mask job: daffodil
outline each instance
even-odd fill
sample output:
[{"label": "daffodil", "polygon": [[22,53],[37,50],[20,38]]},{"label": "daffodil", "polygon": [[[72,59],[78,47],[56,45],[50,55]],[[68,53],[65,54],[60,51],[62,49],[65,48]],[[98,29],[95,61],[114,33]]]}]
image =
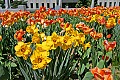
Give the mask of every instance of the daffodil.
[{"label": "daffodil", "polygon": [[73,31],[74,33],[74,28],[73,30],[72,26],[68,26],[70,27],[66,28],[66,34],[72,35]]},{"label": "daffodil", "polygon": [[78,43],[81,44],[83,44],[85,40],[85,34],[84,33],[80,33],[78,34],[79,38]]},{"label": "daffodil", "polygon": [[37,33],[38,32],[38,28],[36,28],[36,25],[30,25],[32,26],[27,26],[26,31],[31,34]]},{"label": "daffodil", "polygon": [[46,36],[45,33],[40,33],[40,36],[43,42],[44,41],[46,40]]},{"label": "daffodil", "polygon": [[65,35],[61,38],[62,44],[62,48],[63,50],[67,50],[67,49],[72,47],[72,40],[70,36],[69,35]]},{"label": "daffodil", "polygon": [[15,52],[16,50],[15,54],[19,57],[23,57],[23,59],[27,60],[28,57],[31,53],[32,49],[30,48],[30,44],[29,43],[19,42],[18,41],[18,45],[15,46]]},{"label": "daffodil", "polygon": [[48,62],[49,64],[52,59],[47,56],[49,56],[49,52],[45,51],[46,52],[40,52],[34,51],[30,58],[32,64],[32,68],[35,69],[43,69],[47,66]]},{"label": "daffodil", "polygon": [[47,40],[48,44],[52,44],[51,47],[51,49],[55,49],[59,46],[61,46],[60,38],[61,37],[57,35],[56,32],[53,32],[51,36],[47,36],[46,42]]},{"label": "daffodil", "polygon": [[39,52],[49,51],[50,48],[48,48],[50,47],[43,43],[41,44],[36,44],[36,49],[35,50]]},{"label": "daffodil", "polygon": [[35,43],[40,43],[40,37],[39,33],[34,33],[36,34],[33,34],[32,38],[32,42]]}]

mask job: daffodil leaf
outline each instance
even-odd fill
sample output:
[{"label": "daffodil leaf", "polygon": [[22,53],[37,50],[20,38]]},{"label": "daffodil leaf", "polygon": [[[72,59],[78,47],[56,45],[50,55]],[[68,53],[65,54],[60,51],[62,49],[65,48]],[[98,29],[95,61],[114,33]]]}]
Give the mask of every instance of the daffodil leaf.
[{"label": "daffodil leaf", "polygon": [[16,67],[17,65],[16,64],[12,62],[11,65],[11,67]]},{"label": "daffodil leaf", "polygon": [[86,52],[84,53],[83,58],[83,60],[86,56],[88,58],[90,56],[91,48],[88,48]]},{"label": "daffodil leaf", "polygon": [[81,57],[82,54],[78,49],[78,53],[80,54]]},{"label": "daffodil leaf", "polygon": [[83,63],[81,69],[80,75],[81,74],[83,73],[85,69],[85,65]]},{"label": "daffodil leaf", "polygon": [[3,66],[0,66],[0,78],[3,74],[4,76],[4,71]]}]

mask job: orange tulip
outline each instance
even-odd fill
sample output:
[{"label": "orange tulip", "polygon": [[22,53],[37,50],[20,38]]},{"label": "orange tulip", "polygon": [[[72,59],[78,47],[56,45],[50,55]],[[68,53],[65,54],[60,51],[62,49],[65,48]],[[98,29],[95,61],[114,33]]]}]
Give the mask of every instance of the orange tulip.
[{"label": "orange tulip", "polygon": [[97,67],[94,68],[90,70],[92,74],[93,74],[95,79],[98,80],[113,80],[112,74],[110,69],[106,68],[100,69]]},{"label": "orange tulip", "polygon": [[50,7],[47,12],[48,12],[48,15],[55,16],[56,14],[56,10],[52,10]]},{"label": "orange tulip", "polygon": [[103,43],[106,51],[110,51],[114,49],[116,46],[116,41],[110,42],[109,42],[106,40],[104,40],[104,43]]},{"label": "orange tulip", "polygon": [[86,26],[87,27],[83,27],[82,29],[85,35],[86,33],[86,35],[89,34],[90,34],[90,32],[94,31],[94,28],[90,28]]},{"label": "orange tulip", "polygon": [[108,39],[112,37],[111,33],[110,35],[109,33],[106,37],[107,39],[108,37]]},{"label": "orange tulip", "polygon": [[35,24],[35,20],[34,20],[31,18],[30,17],[27,21],[28,24],[30,25],[34,25]]},{"label": "orange tulip", "polygon": [[25,34],[25,30],[24,32],[21,28],[18,32],[17,30],[15,34],[14,33],[14,38],[18,40],[19,41],[23,40],[23,35]]},{"label": "orange tulip", "polygon": [[104,36],[103,35],[102,33],[97,33],[96,31],[92,31],[91,33],[90,31],[90,36],[96,40]]},{"label": "orange tulip", "polygon": [[76,24],[76,28],[83,30],[81,29],[86,26],[85,25],[84,23],[78,23],[80,24]]},{"label": "orange tulip", "polygon": [[40,8],[40,12],[45,12],[46,11],[46,7],[41,6]]},{"label": "orange tulip", "polygon": [[60,23],[64,22],[64,18],[57,18],[56,21]]},{"label": "orange tulip", "polygon": [[60,27],[65,30],[67,28],[72,26],[72,23],[71,25],[68,21],[67,23],[62,23],[61,22]]},{"label": "orange tulip", "polygon": [[120,19],[118,19],[117,23],[120,24]]},{"label": "orange tulip", "polygon": [[108,18],[106,25],[106,28],[109,29],[113,28],[116,24],[116,22],[115,18]]},{"label": "orange tulip", "polygon": [[105,17],[101,16],[99,17],[98,17],[97,21],[102,25],[104,25],[106,22]]},{"label": "orange tulip", "polygon": [[46,26],[48,26],[56,22],[54,21],[56,20],[47,20],[44,22]]}]

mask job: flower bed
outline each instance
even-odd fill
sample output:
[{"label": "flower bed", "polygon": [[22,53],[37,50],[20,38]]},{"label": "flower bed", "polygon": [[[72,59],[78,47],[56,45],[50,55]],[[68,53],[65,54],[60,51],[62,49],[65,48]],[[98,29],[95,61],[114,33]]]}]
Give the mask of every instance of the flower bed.
[{"label": "flower bed", "polygon": [[120,44],[119,46],[120,38],[120,25],[119,27],[120,21],[120,7],[111,7],[107,8],[98,6],[100,7],[86,8],[82,7],[78,9],[68,10],[62,9],[58,10],[48,9],[47,11],[45,7],[41,7],[33,13],[28,12],[30,11],[25,11],[11,12],[7,11],[3,13],[0,13],[0,18],[1,22],[0,29],[0,68],[1,72],[0,75],[0,79],[6,79],[35,80],[70,80],[68,79],[90,80],[94,79],[99,80],[111,80],[115,79],[115,80],[119,79],[119,69],[120,53],[119,55],[120,49]]}]

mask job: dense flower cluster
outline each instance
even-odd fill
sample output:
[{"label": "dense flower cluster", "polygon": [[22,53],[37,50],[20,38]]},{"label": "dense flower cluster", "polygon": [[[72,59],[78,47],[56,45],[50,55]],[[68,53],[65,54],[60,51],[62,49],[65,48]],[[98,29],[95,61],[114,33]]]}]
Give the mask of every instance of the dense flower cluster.
[{"label": "dense flower cluster", "polygon": [[[31,53],[31,55],[30,59],[32,64],[33,64],[33,69],[39,69],[37,68],[43,69],[51,60],[52,59],[48,57],[49,55],[49,50],[53,50],[57,48],[58,46],[62,48],[64,50],[66,50],[73,47],[78,47],[76,46],[82,45],[84,50],[86,50],[89,46],[90,48],[90,42],[86,43],[85,42],[85,34],[81,33],[79,33],[76,29],[75,31],[72,27],[72,24],[66,23],[67,25],[62,26],[61,28],[65,30],[65,35],[63,36],[58,35],[56,32],[53,32],[51,36],[47,36],[43,33],[39,33],[39,30],[35,25],[27,26],[26,31],[30,35],[32,35],[32,42],[28,44],[29,43],[19,42],[18,41],[18,45],[15,46],[16,54],[18,57],[22,57],[26,60],[30,55]],[[35,50],[33,50],[33,54],[31,50],[32,50],[30,46],[32,44],[34,44],[35,48]],[[16,34],[23,31],[21,30],[19,31],[16,32],[18,33],[14,34],[18,37],[18,34]],[[41,44],[39,43],[42,42]],[[20,38],[16,38],[18,39]]]},{"label": "dense flower cluster", "polygon": [[78,23],[80,24],[76,24],[76,28],[81,30],[85,33],[84,34],[88,35],[86,34],[90,34],[91,37],[96,40],[104,36],[103,35],[102,33],[98,33],[93,29],[95,28],[90,28],[83,23]]},{"label": "dense flower cluster", "polygon": [[[66,51],[73,48],[73,52],[70,57],[75,53],[80,55],[78,62],[84,62],[85,59],[85,63],[88,60],[88,64],[84,63],[82,63],[86,66],[89,66],[89,67],[88,71],[90,69],[90,64],[93,63],[95,64],[91,66],[96,68],[94,68],[90,70],[91,72],[94,76],[96,80],[113,80],[112,74],[110,69],[106,68],[100,69],[97,67],[95,67],[101,60],[105,63],[111,59],[111,54],[113,49],[114,50],[117,44],[117,41],[111,41],[113,36],[116,36],[112,34],[112,29],[116,26],[120,24],[120,7],[112,7],[108,8],[102,7],[98,6],[100,7],[88,8],[83,7],[76,9],[69,10],[63,9],[56,10],[50,9],[46,10],[46,8],[44,7],[40,7],[40,9],[35,11],[34,13],[30,13],[29,11],[25,11],[11,12],[7,11],[3,13],[0,13],[0,20],[3,20],[2,21],[1,25],[6,28],[6,26],[12,26],[15,22],[17,25],[19,20],[23,21],[24,20],[26,25],[25,25],[24,29],[21,29],[15,30],[14,39],[18,41],[17,45],[14,47],[16,56],[19,57],[23,57],[24,60],[26,60],[30,61],[34,70],[39,69],[45,69],[45,67],[52,61],[51,54],[52,50],[53,52],[58,49],[63,50],[63,52],[68,52]],[[70,20],[74,17],[75,19],[79,19],[78,21],[74,22],[74,25]],[[2,42],[2,36],[4,40],[4,36],[1,35],[2,34],[4,33],[0,33],[0,42]],[[70,19],[69,20],[66,18],[70,17]],[[80,64],[83,68],[85,67],[84,66]],[[79,73],[81,75],[82,73],[83,72]],[[111,53],[107,53],[107,52],[111,52]],[[104,67],[106,67],[106,63]],[[76,52],[74,52],[75,49]],[[96,57],[98,58],[93,58]]]},{"label": "dense flower cluster", "polygon": [[0,13],[0,20],[2,20],[2,25],[4,26],[8,25],[6,26],[11,26],[12,25],[20,19],[26,19],[30,13],[29,11],[23,11],[19,10],[21,11],[15,12],[5,11],[4,13]]}]

